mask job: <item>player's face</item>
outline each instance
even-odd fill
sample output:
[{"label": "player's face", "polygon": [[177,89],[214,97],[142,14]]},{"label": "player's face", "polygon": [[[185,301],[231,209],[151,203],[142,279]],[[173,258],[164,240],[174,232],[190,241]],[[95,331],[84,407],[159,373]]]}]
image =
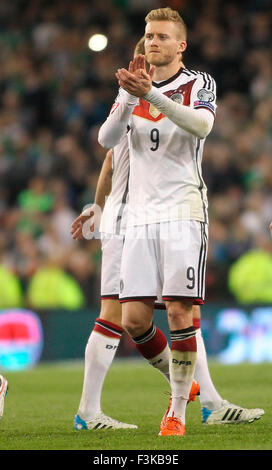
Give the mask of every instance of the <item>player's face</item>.
[{"label": "player's face", "polygon": [[170,21],[151,21],[146,25],[145,36],[145,50],[147,62],[152,65],[159,66],[165,66],[175,62],[180,62],[181,53],[186,49],[186,42],[180,37],[180,33],[176,24]]}]

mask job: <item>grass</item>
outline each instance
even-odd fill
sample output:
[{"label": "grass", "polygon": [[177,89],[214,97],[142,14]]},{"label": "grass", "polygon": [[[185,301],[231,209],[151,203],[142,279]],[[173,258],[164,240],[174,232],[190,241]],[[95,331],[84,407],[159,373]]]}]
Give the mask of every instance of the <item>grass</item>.
[{"label": "grass", "polygon": [[182,438],[176,437],[166,438],[158,437],[158,429],[161,418],[168,404],[168,397],[162,392],[169,387],[160,374],[142,361],[136,362],[119,362],[115,361],[107,376],[104,387],[102,405],[104,412],[115,418],[138,425],[138,430],[117,430],[85,431],[79,432],[73,430],[73,418],[79,404],[83,375],[83,364],[40,365],[32,370],[21,372],[9,372],[5,374],[9,381],[9,392],[6,399],[4,416],[0,423],[0,450],[159,450],[272,450],[272,431],[271,416],[272,410],[271,393],[272,383],[271,364],[245,364],[230,366],[211,364],[210,369],[213,380],[222,396],[230,401],[246,407],[261,407],[265,409],[265,415],[258,421],[251,424],[216,426],[205,426],[201,424],[200,405],[199,400],[188,405],[186,423],[186,436]]}]

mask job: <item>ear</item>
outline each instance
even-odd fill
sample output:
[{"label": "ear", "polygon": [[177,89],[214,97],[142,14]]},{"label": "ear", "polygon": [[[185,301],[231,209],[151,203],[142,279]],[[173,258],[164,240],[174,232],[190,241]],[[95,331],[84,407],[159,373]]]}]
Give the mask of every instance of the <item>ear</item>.
[{"label": "ear", "polygon": [[178,51],[182,53],[186,50],[187,46],[187,42],[183,40],[182,40],[179,45],[180,47],[180,51]]}]

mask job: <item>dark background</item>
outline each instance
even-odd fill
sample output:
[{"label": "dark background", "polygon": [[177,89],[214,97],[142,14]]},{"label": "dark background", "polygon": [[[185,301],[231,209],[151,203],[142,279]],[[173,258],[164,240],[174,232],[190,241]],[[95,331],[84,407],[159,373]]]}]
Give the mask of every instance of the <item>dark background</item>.
[{"label": "dark background", "polygon": [[[114,73],[119,66],[127,66],[137,42],[144,33],[144,17],[150,9],[167,6],[178,9],[188,27],[188,48],[183,59],[187,68],[209,72],[217,82],[218,108],[215,126],[205,145],[203,171],[208,190],[210,222],[210,238],[207,277],[207,301],[236,300],[228,284],[229,269],[242,255],[257,248],[271,255],[272,247],[268,226],[272,216],[272,83],[271,2],[263,0],[224,2],[220,0],[193,1],[119,0],[89,1],[1,0],[0,5],[0,239],[1,269],[7,269],[14,276],[17,283],[9,298],[7,285],[9,281],[5,270],[0,273],[0,308],[19,306],[35,308],[44,307],[90,307],[99,309],[101,251],[99,240],[76,242],[70,237],[70,225],[86,203],[93,201],[97,179],[105,153],[97,141],[97,132],[108,113],[118,89]],[[43,300],[35,299],[29,293],[32,279],[46,266],[60,275],[69,275],[76,283],[75,299],[68,304],[59,298],[49,282],[44,281],[39,288]],[[106,34],[109,39],[108,47],[98,54],[88,48],[88,37],[97,32]]]}]

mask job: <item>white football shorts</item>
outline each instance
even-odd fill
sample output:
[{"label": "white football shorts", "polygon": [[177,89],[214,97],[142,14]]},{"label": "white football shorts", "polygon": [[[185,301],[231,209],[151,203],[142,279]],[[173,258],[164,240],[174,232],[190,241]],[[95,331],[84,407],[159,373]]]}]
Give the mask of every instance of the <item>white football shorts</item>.
[{"label": "white football shorts", "polygon": [[143,300],[159,300],[160,293],[163,301],[183,299],[192,299],[194,304],[203,304],[205,296],[205,277],[208,242],[208,225],[203,222],[192,220],[178,220],[138,226],[128,227],[124,242],[122,257],[120,279],[120,302]]},{"label": "white football shorts", "polygon": [[[110,235],[101,234],[102,263],[101,264],[101,300],[112,299],[119,299],[120,283],[120,273],[122,254],[124,242],[124,236],[110,234]],[[155,308],[165,309],[165,305],[161,298],[161,294],[158,290],[157,298],[159,299],[155,303]]]},{"label": "white football shorts", "polygon": [[120,279],[120,271],[122,255],[124,240],[124,236],[111,234],[101,234],[102,263],[101,264],[101,299],[119,299]]}]

